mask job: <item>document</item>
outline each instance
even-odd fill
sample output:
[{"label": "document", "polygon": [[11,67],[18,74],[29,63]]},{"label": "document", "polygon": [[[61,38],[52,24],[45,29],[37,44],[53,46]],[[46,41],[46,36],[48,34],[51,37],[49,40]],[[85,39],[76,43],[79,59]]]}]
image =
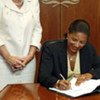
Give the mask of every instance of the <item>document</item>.
[{"label": "document", "polygon": [[61,90],[54,88],[49,88],[49,89],[57,92],[63,94],[73,97],[77,97],[80,96],[91,93],[91,92],[97,88],[99,85],[100,87],[100,79],[96,80],[95,79],[91,79],[87,81],[86,81],[80,85],[78,86],[75,85],[77,78],[73,78],[71,81],[71,89],[67,90]]}]

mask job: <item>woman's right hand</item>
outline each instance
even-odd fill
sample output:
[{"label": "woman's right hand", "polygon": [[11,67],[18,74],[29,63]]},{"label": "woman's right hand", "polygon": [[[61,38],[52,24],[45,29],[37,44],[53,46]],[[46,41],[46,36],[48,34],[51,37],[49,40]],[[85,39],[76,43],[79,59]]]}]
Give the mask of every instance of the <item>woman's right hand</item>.
[{"label": "woman's right hand", "polygon": [[9,58],[8,56],[6,60],[7,62],[11,67],[13,71],[19,70],[24,68],[22,67],[26,66],[23,64],[23,59],[20,58],[15,56],[9,56]]},{"label": "woman's right hand", "polygon": [[22,69],[23,65],[24,67],[23,60],[23,59],[19,57],[13,56],[9,53],[5,45],[1,45],[3,46],[0,46],[0,55],[2,55],[2,56],[11,67],[13,71],[15,71],[21,69]]},{"label": "woman's right hand", "polygon": [[71,84],[70,81],[64,80],[58,80],[56,84],[53,86],[61,90],[67,90],[71,88]]}]

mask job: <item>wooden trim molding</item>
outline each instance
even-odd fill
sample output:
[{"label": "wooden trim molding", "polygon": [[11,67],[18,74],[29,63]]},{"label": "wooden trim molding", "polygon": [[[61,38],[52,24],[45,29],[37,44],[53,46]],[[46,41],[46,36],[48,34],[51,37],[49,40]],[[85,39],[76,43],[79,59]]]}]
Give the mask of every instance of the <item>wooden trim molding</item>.
[{"label": "wooden trim molding", "polygon": [[73,5],[79,3],[80,0],[59,0],[61,1],[57,0],[40,0],[43,2],[41,3],[48,4],[46,5],[52,4],[52,7],[57,7],[55,6],[61,5],[66,7],[70,7],[68,6]]}]

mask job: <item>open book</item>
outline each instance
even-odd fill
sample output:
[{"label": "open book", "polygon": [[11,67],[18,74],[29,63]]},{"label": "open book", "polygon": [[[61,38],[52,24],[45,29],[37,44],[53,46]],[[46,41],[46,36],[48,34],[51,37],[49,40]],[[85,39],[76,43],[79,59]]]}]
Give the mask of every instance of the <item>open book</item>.
[{"label": "open book", "polygon": [[86,81],[80,85],[78,86],[75,85],[77,79],[75,78],[74,77],[71,81],[71,89],[67,90],[61,90],[54,88],[49,88],[49,89],[57,92],[63,94],[73,97],[76,97],[80,96],[91,93],[91,92],[97,88],[99,85],[100,87],[100,79],[97,80],[91,79],[87,81]]}]

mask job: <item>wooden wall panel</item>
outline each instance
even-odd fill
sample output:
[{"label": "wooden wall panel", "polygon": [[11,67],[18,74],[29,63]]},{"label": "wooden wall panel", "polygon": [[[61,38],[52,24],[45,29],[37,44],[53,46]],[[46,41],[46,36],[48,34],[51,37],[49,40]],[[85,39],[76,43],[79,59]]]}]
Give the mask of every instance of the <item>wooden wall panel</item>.
[{"label": "wooden wall panel", "polygon": [[47,4],[39,3],[42,5],[40,6],[41,12],[41,21],[43,29],[43,35],[42,42],[47,41],[45,40],[59,39],[60,39],[59,34],[60,36],[60,26],[61,28],[60,24],[61,26],[60,22],[61,24],[60,16],[60,12],[59,14],[60,10],[60,6],[54,7],[54,8],[50,5],[45,5]]}]

